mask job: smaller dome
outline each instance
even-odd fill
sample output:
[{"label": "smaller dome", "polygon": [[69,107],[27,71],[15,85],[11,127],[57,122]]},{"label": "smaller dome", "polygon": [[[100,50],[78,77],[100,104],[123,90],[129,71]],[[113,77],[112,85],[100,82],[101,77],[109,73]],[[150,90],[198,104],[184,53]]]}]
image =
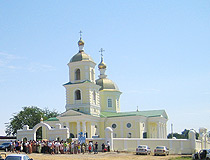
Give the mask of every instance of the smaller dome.
[{"label": "smaller dome", "polygon": [[98,66],[99,69],[106,69],[107,66],[106,65],[103,61],[101,61]]},{"label": "smaller dome", "polygon": [[79,39],[78,44],[79,46],[84,45],[84,41],[80,38],[80,41]]},{"label": "smaller dome", "polygon": [[100,86],[101,86],[100,90],[107,89],[111,89],[120,91],[119,90],[119,89],[117,85],[111,80],[107,78],[101,78],[97,80],[96,79],[96,84]]}]

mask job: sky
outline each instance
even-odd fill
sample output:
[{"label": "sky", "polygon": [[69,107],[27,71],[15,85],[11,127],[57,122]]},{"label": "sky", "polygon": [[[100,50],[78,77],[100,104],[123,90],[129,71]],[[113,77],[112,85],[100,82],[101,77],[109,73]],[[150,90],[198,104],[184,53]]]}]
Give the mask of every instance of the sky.
[{"label": "sky", "polygon": [[[171,124],[173,124],[173,131],[179,133],[185,129],[194,129],[198,131],[199,127],[210,129],[210,60],[210,1],[206,0],[200,1],[189,0],[181,1],[173,0],[169,1],[155,0],[114,0],[82,0],[78,1],[64,0],[35,0],[0,0],[0,111],[1,115],[0,128],[0,135],[4,135],[5,127],[14,113],[18,113],[24,106],[36,106],[43,109],[47,107],[51,110],[55,109],[61,113],[65,111],[65,89],[62,85],[69,81],[67,63],[78,51],[79,30],[83,32],[82,37],[85,42],[85,52],[91,56],[98,65],[100,61],[100,48],[104,49],[104,60],[107,65],[107,77],[116,83],[122,93],[120,101],[121,111],[135,111],[138,105],[139,110],[154,110],[165,109],[169,118],[167,125],[169,133]],[[99,73],[96,65],[96,78]]]}]

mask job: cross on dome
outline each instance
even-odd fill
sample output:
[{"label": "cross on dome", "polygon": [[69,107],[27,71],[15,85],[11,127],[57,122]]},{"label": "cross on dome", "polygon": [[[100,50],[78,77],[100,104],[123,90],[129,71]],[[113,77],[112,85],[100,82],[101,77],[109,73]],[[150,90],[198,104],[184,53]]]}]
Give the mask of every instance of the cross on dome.
[{"label": "cross on dome", "polygon": [[80,52],[84,51],[84,41],[82,39],[82,31],[78,32],[80,33],[80,40],[78,42],[79,50]]},{"label": "cross on dome", "polygon": [[103,59],[103,52],[104,52],[106,51],[102,48],[98,51],[101,52],[101,56]]},{"label": "cross on dome", "polygon": [[82,37],[82,33],[84,33],[80,30],[79,34],[80,32],[80,40]]},{"label": "cross on dome", "polygon": [[[103,62],[103,53],[105,50],[102,48],[98,51],[101,52],[101,61],[98,66],[99,69],[106,69],[106,64]],[[104,72],[104,71],[103,72]],[[102,73],[101,73],[102,74]],[[104,73],[103,74],[104,74]]]}]

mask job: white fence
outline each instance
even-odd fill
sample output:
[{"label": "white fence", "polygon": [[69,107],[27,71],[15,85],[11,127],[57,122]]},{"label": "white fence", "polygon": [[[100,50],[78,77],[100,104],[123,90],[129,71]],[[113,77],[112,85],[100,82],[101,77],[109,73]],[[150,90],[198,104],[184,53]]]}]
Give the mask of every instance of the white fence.
[{"label": "white fence", "polygon": [[151,148],[152,152],[153,152],[156,146],[165,146],[170,149],[169,150],[170,154],[192,154],[192,152],[194,149],[192,150],[191,144],[191,140],[187,139],[147,139],[129,138],[113,138],[113,148],[116,152],[116,150],[121,151],[135,151],[136,147],[139,145],[147,145]]}]

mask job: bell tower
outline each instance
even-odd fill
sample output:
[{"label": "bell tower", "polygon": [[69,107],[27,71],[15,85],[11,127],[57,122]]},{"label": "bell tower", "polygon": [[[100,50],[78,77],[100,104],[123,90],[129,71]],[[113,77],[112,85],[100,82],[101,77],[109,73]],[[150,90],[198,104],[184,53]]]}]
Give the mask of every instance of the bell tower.
[{"label": "bell tower", "polygon": [[71,109],[96,116],[100,116],[100,101],[99,92],[100,86],[98,86],[95,82],[95,66],[96,64],[90,56],[84,52],[84,46],[85,42],[83,40],[80,31],[80,39],[78,42],[79,52],[73,56],[68,64],[69,70],[69,82],[63,85],[66,89],[66,111]]}]

